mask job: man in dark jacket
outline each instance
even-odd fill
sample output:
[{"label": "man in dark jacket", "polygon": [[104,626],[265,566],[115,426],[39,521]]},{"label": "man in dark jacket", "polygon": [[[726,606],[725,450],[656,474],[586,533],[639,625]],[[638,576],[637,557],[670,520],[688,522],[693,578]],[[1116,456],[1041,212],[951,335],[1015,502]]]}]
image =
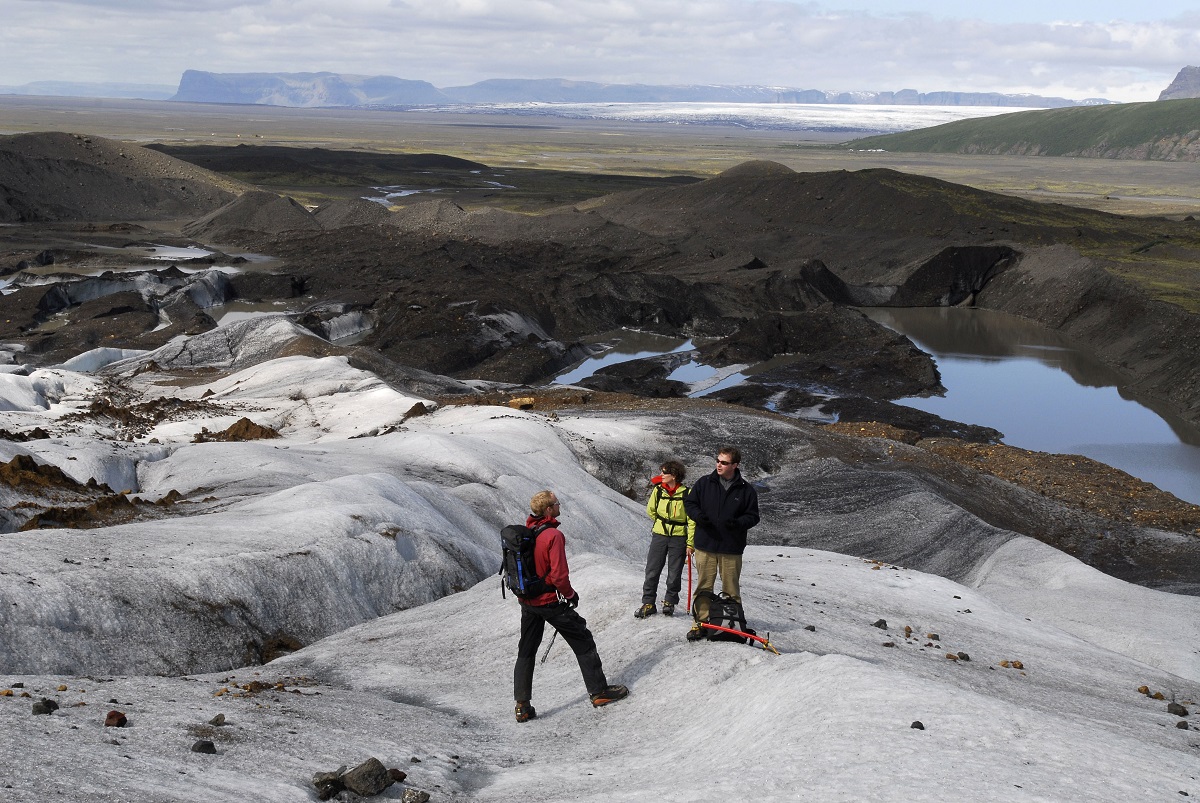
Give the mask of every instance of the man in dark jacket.
[{"label": "man in dark jacket", "polygon": [[541,595],[521,600],[521,632],[514,674],[515,713],[517,722],[524,722],[537,717],[531,698],[536,655],[547,622],[561,635],[575,654],[593,706],[599,707],[623,698],[629,693],[625,686],[608,684],[593,636],[588,629],[584,618],[576,612],[580,600],[570,581],[563,534],[558,528],[561,505],[553,492],[546,490],[534,495],[530,503],[531,514],[527,518],[526,526],[533,530],[546,525],[536,537],[534,548],[534,565],[537,576],[545,580],[552,590]]},{"label": "man in dark jacket", "polygon": [[684,508],[689,518],[695,521],[694,552],[698,574],[696,593],[696,612],[698,619],[686,636],[692,641],[705,637],[700,623],[708,617],[708,597],[701,592],[712,592],[719,574],[723,592],[741,603],[739,584],[742,558],[747,541],[747,531],[760,521],[756,491],[740,474],[740,450],[731,446],[720,447],[715,471],[699,479],[684,498]]}]

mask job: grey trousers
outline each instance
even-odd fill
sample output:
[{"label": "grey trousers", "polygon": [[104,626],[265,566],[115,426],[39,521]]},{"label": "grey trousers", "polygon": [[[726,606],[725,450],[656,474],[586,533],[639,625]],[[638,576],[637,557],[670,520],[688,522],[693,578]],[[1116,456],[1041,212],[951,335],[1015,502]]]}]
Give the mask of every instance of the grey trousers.
[{"label": "grey trousers", "polygon": [[642,604],[651,604],[655,602],[659,580],[665,564],[667,569],[667,575],[665,601],[674,605],[679,603],[682,572],[686,554],[687,536],[667,536],[652,532],[647,558],[642,596]]}]

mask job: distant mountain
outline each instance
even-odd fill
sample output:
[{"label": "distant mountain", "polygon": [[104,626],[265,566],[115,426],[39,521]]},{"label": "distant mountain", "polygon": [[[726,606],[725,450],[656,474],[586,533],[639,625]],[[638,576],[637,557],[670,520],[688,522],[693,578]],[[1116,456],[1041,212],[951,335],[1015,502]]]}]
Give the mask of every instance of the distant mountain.
[{"label": "distant mountain", "polygon": [[375,105],[431,105],[453,102],[427,82],[401,79],[389,76],[360,76],[325,72],[309,73],[215,73],[188,69],[182,76],[178,90],[170,100],[179,101],[268,105],[298,107],[341,107]]},{"label": "distant mountain", "polygon": [[490,79],[469,85],[438,89],[427,83],[386,76],[369,77],[328,73],[257,73],[229,74],[190,70],[184,73],[177,93],[170,100],[200,102],[237,103],[289,106],[417,106],[426,105],[535,102],[556,103],[688,102],[811,103],[886,105],[999,106],[1034,108],[1052,108],[1113,103],[1103,99],[1070,100],[1065,98],[1018,94],[959,92],[920,93],[910,88],[896,92],[844,92],[767,86],[614,84],[558,79]]},{"label": "distant mountain", "polygon": [[854,150],[878,149],[887,151],[1089,157],[1176,161],[1200,161],[1200,99],[1183,99],[1086,108],[1069,108],[1019,112],[959,121],[912,131],[858,139],[840,146]]},{"label": "distant mountain", "polygon": [[176,91],[175,87],[168,85],[105,82],[90,83],[86,82],[40,81],[17,86],[0,86],[0,94],[45,96],[127,98],[151,100],[164,100],[170,98]]},{"label": "distant mountain", "polygon": [[731,102],[884,105],[995,106],[1043,108],[1109,104],[1113,102],[1103,99],[1070,100],[1063,98],[1021,94],[958,92],[920,93],[912,89],[876,92],[870,91],[847,92],[767,86],[611,84],[550,79],[490,79],[470,85],[442,88],[443,93],[463,103],[563,102],[593,103],[598,102]]},{"label": "distant mountain", "polygon": [[1200,98],[1200,67],[1194,66],[1184,66],[1169,86],[1160,93],[1158,101],[1182,99]]},{"label": "distant mountain", "polygon": [[683,85],[670,86],[635,84],[614,84],[558,79],[490,79],[470,85],[442,88],[442,92],[456,101],[467,103],[559,102],[564,103],[625,102],[743,102],[766,103],[781,102],[781,96],[793,91],[776,87],[751,86]]}]

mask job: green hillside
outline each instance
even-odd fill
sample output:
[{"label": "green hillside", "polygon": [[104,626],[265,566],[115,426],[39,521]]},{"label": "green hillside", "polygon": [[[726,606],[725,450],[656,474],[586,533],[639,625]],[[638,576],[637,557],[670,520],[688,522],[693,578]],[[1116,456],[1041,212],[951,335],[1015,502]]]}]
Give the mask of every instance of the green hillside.
[{"label": "green hillside", "polygon": [[1002,155],[1065,156],[1182,161],[1200,161],[1200,99],[1179,100],[1028,111],[960,121],[908,132],[864,138],[839,146],[856,150],[879,149],[896,152],[970,153]]}]

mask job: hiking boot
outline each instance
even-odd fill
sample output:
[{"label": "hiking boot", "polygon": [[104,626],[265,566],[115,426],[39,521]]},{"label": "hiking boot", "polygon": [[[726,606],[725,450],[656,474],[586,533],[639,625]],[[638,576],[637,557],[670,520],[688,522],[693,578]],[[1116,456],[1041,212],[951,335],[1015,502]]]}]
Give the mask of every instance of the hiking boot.
[{"label": "hiking boot", "polygon": [[698,641],[704,639],[706,636],[705,630],[698,622],[686,633],[686,639],[690,642]]},{"label": "hiking boot", "polygon": [[662,611],[663,615],[669,616],[673,616],[675,611],[675,603],[668,602],[664,602],[662,606]]},{"label": "hiking boot", "polygon": [[610,685],[599,692],[590,695],[591,701],[594,707],[600,707],[624,698],[628,696],[628,688],[622,685]]},{"label": "hiking boot", "polygon": [[518,723],[522,723],[532,719],[537,719],[536,711],[529,701],[523,702],[517,702],[515,708],[515,718]]},{"label": "hiking boot", "polygon": [[657,614],[656,606],[652,603],[647,603],[640,606],[635,613],[635,618],[644,619]]}]

